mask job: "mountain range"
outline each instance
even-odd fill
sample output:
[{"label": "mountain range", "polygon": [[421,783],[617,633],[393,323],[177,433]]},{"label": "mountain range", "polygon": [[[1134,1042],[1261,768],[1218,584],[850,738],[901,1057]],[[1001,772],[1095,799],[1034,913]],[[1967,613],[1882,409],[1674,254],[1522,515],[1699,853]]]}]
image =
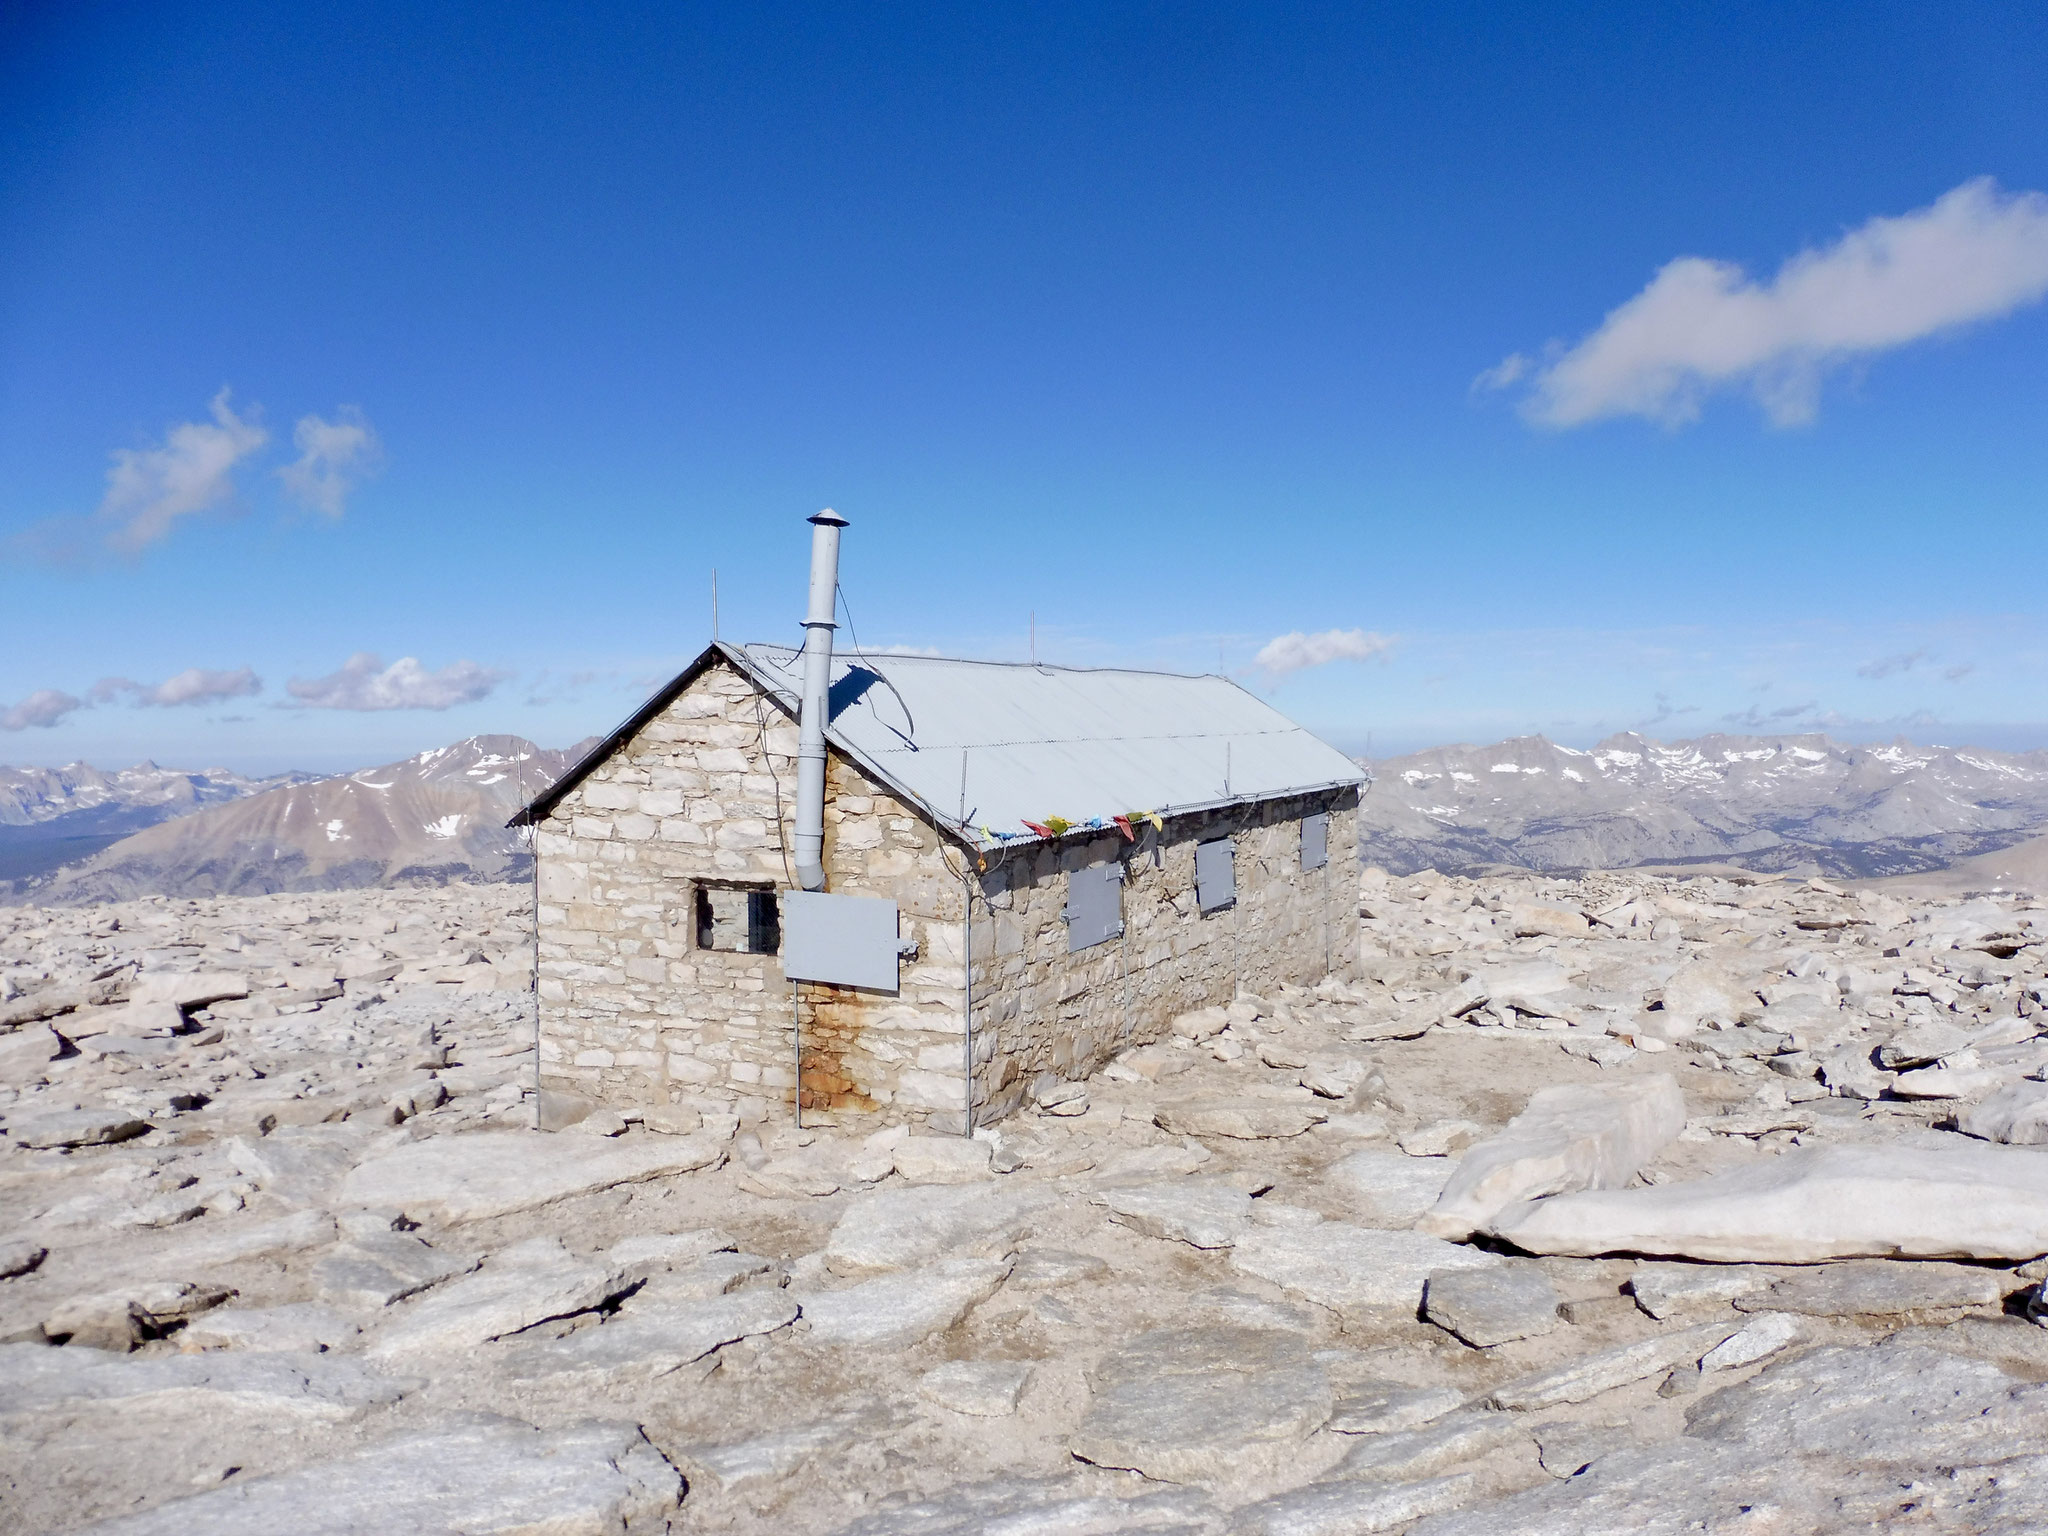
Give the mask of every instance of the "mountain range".
[{"label": "mountain range", "polygon": [[33,877],[87,857],[141,829],[209,807],[312,778],[299,772],[254,779],[219,767],[193,771],[165,768],[148,761],[110,773],[81,762],[58,768],[0,768],[0,883]]},{"label": "mountain range", "polygon": [[2048,751],[2017,754],[1896,742],[1879,746],[1846,746],[1821,735],[1765,736],[1714,735],[1666,744],[1627,732],[1580,751],[1533,735],[1486,746],[1454,745],[1367,764],[1375,776],[1361,810],[1361,846],[1364,859],[1403,874],[1426,867],[1472,873],[1511,868],[1558,872],[1651,865],[1729,864],[1762,872],[1800,872],[1859,878],[1916,874],[2010,846],[2048,826]]},{"label": "mountain range", "polygon": [[198,896],[520,878],[531,861],[504,822],[521,801],[554,781],[591,743],[554,752],[513,736],[479,736],[379,767],[319,780],[301,776],[151,825],[53,873],[13,883],[13,899],[48,904],[127,899],[144,895]]},{"label": "mountain range", "polygon": [[[2047,863],[2048,804],[2048,755],[1912,745],[1847,746],[1821,736],[1709,736],[1664,744],[1629,732],[1582,751],[1530,736],[1486,746],[1456,745],[1369,763],[1374,779],[1361,805],[1361,857],[1397,873],[1577,870],[1715,864],[1856,878],[1948,873],[1946,883],[1988,882]],[[0,900],[54,903],[524,878],[531,860],[504,822],[518,804],[558,778],[592,743],[551,751],[514,736],[480,736],[394,763],[326,779],[294,774],[254,780],[219,769],[188,773],[144,764],[111,775],[81,764],[58,770],[0,768]]]}]

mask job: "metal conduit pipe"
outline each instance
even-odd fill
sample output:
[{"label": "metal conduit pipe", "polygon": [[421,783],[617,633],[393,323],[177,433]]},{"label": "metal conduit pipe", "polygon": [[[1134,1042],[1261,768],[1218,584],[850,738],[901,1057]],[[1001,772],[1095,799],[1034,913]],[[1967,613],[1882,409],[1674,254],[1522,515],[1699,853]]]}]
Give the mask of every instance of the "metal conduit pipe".
[{"label": "metal conduit pipe", "polygon": [[825,737],[834,642],[839,536],[847,522],[828,507],[808,519],[813,528],[808,610],[804,622],[803,671],[794,838],[795,876],[805,891],[823,891],[826,881],[822,862],[824,799],[827,755]]}]

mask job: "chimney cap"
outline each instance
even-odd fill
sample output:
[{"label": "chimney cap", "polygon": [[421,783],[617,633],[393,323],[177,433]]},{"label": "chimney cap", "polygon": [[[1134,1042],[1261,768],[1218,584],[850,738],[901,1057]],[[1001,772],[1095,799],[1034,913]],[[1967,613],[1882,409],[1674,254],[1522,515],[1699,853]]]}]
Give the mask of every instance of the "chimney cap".
[{"label": "chimney cap", "polygon": [[822,525],[840,527],[849,526],[848,521],[839,515],[832,509],[828,507],[809,517],[807,521],[815,525]]}]

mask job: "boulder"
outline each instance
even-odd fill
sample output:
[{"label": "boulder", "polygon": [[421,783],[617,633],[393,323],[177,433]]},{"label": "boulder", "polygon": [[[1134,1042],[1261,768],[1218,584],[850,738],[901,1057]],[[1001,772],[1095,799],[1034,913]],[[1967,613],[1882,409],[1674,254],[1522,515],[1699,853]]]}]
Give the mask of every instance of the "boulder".
[{"label": "boulder", "polygon": [[1732,1025],[1742,1021],[1745,1016],[1762,1009],[1753,981],[1720,961],[1698,959],[1681,966],[1664,984],[1662,999],[1665,1029],[1688,1034],[1709,1021]]},{"label": "boulder", "polygon": [[475,1220],[533,1208],[614,1186],[673,1176],[717,1165],[725,1156],[725,1147],[709,1136],[665,1136],[614,1142],[604,1138],[571,1138],[531,1131],[487,1131],[434,1137],[410,1143],[355,1167],[342,1182],[341,1197],[347,1203],[422,1213],[432,1210],[448,1221]]},{"label": "boulder", "polygon": [[1559,1325],[1559,1297],[1548,1276],[1532,1263],[1520,1262],[1487,1269],[1455,1269],[1432,1273],[1425,1283],[1422,1311],[1425,1318],[1473,1347],[1483,1348],[1549,1333]]},{"label": "boulder", "polygon": [[55,1031],[45,1025],[31,1025],[0,1035],[0,1083],[17,1086],[34,1081],[44,1076],[43,1068],[63,1054],[64,1042]]},{"label": "boulder", "polygon": [[1799,1147],[1764,1161],[1700,1180],[1636,1189],[1566,1194],[1506,1209],[1490,1224],[1493,1234],[1531,1253],[1583,1256],[1638,1253],[1731,1263],[1811,1263],[1840,1258],[1871,1257],[2022,1261],[2048,1253],[2048,1154],[1991,1145],[1967,1144],[1950,1149],[1892,1146]]},{"label": "boulder", "polygon": [[1962,1111],[1956,1122],[1957,1129],[1968,1135],[1992,1142],[2024,1146],[2048,1145],[2048,1083],[2024,1080],[1998,1089],[1980,1102]]},{"label": "boulder", "polygon": [[1546,1088],[1533,1095],[1527,1107],[1501,1133],[1467,1150],[1436,1204],[1419,1225],[1426,1232],[1449,1239],[1464,1239],[1483,1229],[1498,1212],[1515,1202],[1577,1190],[1619,1188],[1685,1128],[1684,1097],[1670,1074],[1659,1074],[1624,1083]]},{"label": "boulder", "polygon": [[1093,1397],[1069,1444],[1074,1455],[1095,1465],[1137,1471],[1156,1480],[1243,1489],[1284,1477],[1293,1482],[1317,1457],[1304,1442],[1327,1420],[1334,1400],[1330,1384],[1307,1343],[1291,1332],[1227,1327],[1146,1332],[1100,1359],[1090,1374]]},{"label": "boulder", "polygon": [[681,1504],[683,1478],[634,1425],[585,1422],[546,1431],[507,1419],[493,1418],[406,1434],[290,1472],[236,1480],[221,1487],[87,1527],[96,1536],[277,1536],[366,1536],[379,1532],[464,1532],[471,1536],[514,1536],[659,1530]]},{"label": "boulder", "polygon": [[1303,1228],[1251,1228],[1231,1251],[1231,1264],[1240,1271],[1277,1284],[1314,1303],[1337,1310],[1391,1306],[1413,1313],[1421,1301],[1425,1281],[1433,1272],[1457,1268],[1494,1268],[1504,1263],[1498,1256],[1410,1231],[1379,1231],[1337,1222],[1326,1222]]},{"label": "boulder", "polygon": [[48,1253],[44,1246],[26,1239],[0,1240],[0,1279],[11,1279],[35,1271]]},{"label": "boulder", "polygon": [[1565,938],[1586,937],[1590,931],[1590,923],[1582,912],[1532,903],[1515,903],[1509,909],[1509,920],[1513,933],[1518,937],[1547,936]]},{"label": "boulder", "polygon": [[1009,1273],[1008,1259],[961,1258],[944,1260],[919,1269],[884,1275],[833,1291],[806,1290],[797,1297],[810,1328],[806,1338],[812,1344],[874,1348],[902,1348],[952,1326],[972,1307],[991,1295]]}]

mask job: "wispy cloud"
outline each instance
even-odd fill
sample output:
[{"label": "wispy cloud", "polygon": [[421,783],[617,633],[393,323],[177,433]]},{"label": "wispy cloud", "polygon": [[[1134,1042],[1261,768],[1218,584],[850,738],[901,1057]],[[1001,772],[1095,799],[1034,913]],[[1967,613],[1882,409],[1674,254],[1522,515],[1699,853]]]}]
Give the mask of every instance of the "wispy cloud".
[{"label": "wispy cloud", "polygon": [[262,690],[261,679],[247,666],[233,670],[187,669],[154,686],[118,677],[103,678],[91,691],[92,700],[103,703],[125,696],[138,706],[159,706],[202,705],[233,698],[253,696]]},{"label": "wispy cloud", "polygon": [[1518,353],[1480,376],[1475,388],[1506,388],[1530,377],[1522,412],[1533,422],[1565,429],[1611,416],[1636,415],[1673,426],[1695,420],[1707,393],[1725,387],[1747,388],[1773,425],[1792,427],[1814,418],[1825,371],[1852,358],[1877,354],[1963,325],[2001,316],[2048,294],[2048,197],[2036,192],[2005,194],[1983,177],[1955,188],[1927,207],[1897,217],[1875,217],[1831,245],[1794,255],[1766,284],[1732,263],[1687,255],[1665,264],[1644,290],[1610,313],[1598,329],[1570,349],[1556,348],[1541,366]]},{"label": "wispy cloud", "polygon": [[509,674],[462,659],[436,671],[426,670],[416,658],[404,657],[386,667],[378,655],[357,652],[336,672],[317,679],[290,678],[286,688],[299,707],[365,711],[412,709],[443,710],[486,698]]},{"label": "wispy cloud", "polygon": [[1946,682],[1957,683],[1969,675],[1975,670],[1972,664],[1960,664],[1944,669],[1942,676]]},{"label": "wispy cloud", "polygon": [[1882,657],[1860,666],[1857,670],[1858,677],[1877,680],[1908,672],[1927,658],[1927,652],[1922,649],[1911,652]]},{"label": "wispy cloud", "polygon": [[230,406],[230,391],[223,387],[210,404],[211,421],[184,422],[171,428],[159,447],[115,450],[97,520],[106,527],[105,544],[120,553],[133,555],[167,536],[179,520],[228,503],[235,493],[234,469],[268,441],[268,433],[249,416],[238,415]]},{"label": "wispy cloud", "polygon": [[382,446],[375,432],[358,407],[341,406],[332,422],[310,413],[297,421],[293,440],[300,458],[277,471],[289,495],[330,518],[342,517],[348,495],[363,478],[376,472],[382,462]]},{"label": "wispy cloud", "polygon": [[1274,681],[1296,672],[1342,660],[1364,660],[1389,651],[1395,638],[1360,629],[1343,630],[1332,629],[1314,633],[1295,631],[1270,639],[1253,658],[1252,667]]},{"label": "wispy cloud", "polygon": [[71,713],[87,706],[85,701],[55,689],[42,689],[33,692],[0,715],[0,729],[16,732],[31,728],[52,728]]}]

